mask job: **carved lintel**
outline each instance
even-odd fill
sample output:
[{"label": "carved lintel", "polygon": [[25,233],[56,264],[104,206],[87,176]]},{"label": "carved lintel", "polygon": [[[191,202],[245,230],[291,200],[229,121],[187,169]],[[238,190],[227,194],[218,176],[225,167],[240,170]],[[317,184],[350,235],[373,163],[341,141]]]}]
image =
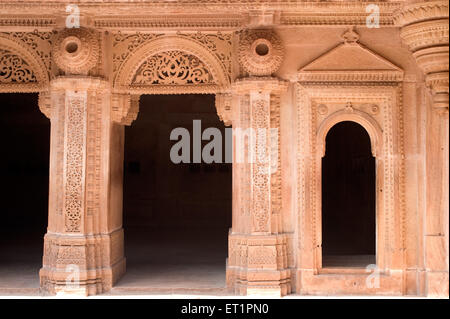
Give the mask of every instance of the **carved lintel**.
[{"label": "carved lintel", "polygon": [[231,126],[232,124],[232,95],[228,93],[218,93],[220,94],[216,94],[216,109],[220,120],[223,121],[225,126]]},{"label": "carved lintel", "polygon": [[121,94],[112,94],[111,98],[111,102],[112,120],[118,124],[130,126],[135,119],[136,121],[139,111],[139,103],[140,95]]}]

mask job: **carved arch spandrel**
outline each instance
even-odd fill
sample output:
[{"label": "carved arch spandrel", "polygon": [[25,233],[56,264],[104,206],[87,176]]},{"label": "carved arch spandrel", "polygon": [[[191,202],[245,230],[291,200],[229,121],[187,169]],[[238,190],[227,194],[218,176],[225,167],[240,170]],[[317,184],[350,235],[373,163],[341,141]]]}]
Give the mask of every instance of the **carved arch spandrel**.
[{"label": "carved arch spandrel", "polygon": [[[153,39],[144,43],[131,54],[126,59],[119,68],[114,80],[114,88],[116,92],[130,92],[136,94],[169,94],[192,93],[216,93],[224,90],[229,87],[230,83],[228,75],[224,72],[222,64],[215,55],[210,52],[207,48],[194,41],[174,35],[170,35]],[[202,84],[182,84],[144,85],[132,84],[139,69],[148,59],[159,54],[164,54],[168,52],[182,52],[189,56],[197,58],[199,61],[212,76],[212,81]]]},{"label": "carved arch spandrel", "polygon": [[0,33],[0,50],[4,52],[0,58],[5,60],[0,62],[6,64],[3,66],[6,70],[2,70],[2,66],[0,64],[0,74],[8,72],[8,68],[12,72],[16,71],[25,75],[22,77],[17,77],[13,78],[6,75],[4,80],[0,77],[0,92],[38,92],[46,90],[49,85],[49,79],[48,70],[41,58],[34,52],[22,44],[8,37],[8,35]]}]

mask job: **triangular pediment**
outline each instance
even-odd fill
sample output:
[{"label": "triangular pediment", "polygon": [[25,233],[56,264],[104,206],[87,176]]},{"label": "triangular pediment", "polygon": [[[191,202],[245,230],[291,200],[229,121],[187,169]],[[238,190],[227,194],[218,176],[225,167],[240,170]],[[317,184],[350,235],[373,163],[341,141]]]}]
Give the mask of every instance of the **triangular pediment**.
[{"label": "triangular pediment", "polygon": [[[341,82],[357,81],[372,82],[395,82],[403,80],[403,71],[398,67],[389,61],[365,47],[357,42],[357,34],[353,31],[348,31],[344,36],[344,42],[319,57],[299,70],[298,75],[299,81],[312,82],[332,82],[336,81]],[[348,36],[350,32],[352,37]]]}]

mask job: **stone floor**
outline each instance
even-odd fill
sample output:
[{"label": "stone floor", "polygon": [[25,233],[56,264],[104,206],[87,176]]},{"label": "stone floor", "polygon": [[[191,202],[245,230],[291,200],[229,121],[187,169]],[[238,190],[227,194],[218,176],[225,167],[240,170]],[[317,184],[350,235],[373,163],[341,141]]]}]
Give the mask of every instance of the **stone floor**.
[{"label": "stone floor", "polygon": [[[204,230],[162,229],[157,230],[143,227],[125,228],[125,253],[127,260],[127,271],[108,295],[167,294],[230,295],[225,286],[225,267],[227,252],[227,229],[213,229],[205,232]],[[38,273],[41,266],[42,246],[42,235],[29,233],[27,237],[22,234],[18,240],[12,233],[9,237],[12,239],[0,242],[0,295],[39,295],[39,280]]]},{"label": "stone floor", "polygon": [[170,230],[142,228],[125,228],[125,247],[127,262],[127,271],[125,275],[114,287],[110,294],[144,294],[148,293],[169,294],[180,293],[213,294],[227,294],[225,279],[225,269],[227,253],[227,229],[214,229],[206,231],[201,229],[193,230],[174,229]]},{"label": "stone floor", "polygon": [[39,294],[39,270],[42,265],[43,235],[35,231],[9,232],[11,231],[1,230],[3,237],[0,242],[0,295],[35,295]]}]

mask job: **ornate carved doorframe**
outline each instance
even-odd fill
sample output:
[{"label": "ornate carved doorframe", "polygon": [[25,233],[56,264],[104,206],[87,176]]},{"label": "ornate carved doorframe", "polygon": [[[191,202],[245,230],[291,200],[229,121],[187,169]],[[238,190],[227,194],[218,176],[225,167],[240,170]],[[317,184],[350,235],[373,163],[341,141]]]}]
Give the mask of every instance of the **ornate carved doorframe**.
[{"label": "ornate carved doorframe", "polygon": [[[404,256],[405,238],[404,175],[402,89],[403,71],[358,43],[358,35],[353,31],[348,31],[343,36],[343,43],[301,69],[296,90],[298,115],[298,160],[297,164],[298,180],[298,212],[300,221],[298,230],[300,246],[297,275],[301,292],[314,294],[335,289],[336,293],[379,294],[402,294],[404,290]],[[322,205],[321,189],[322,174],[321,159],[324,155],[326,134],[333,125],[343,121],[353,121],[363,126],[370,136],[372,152],[376,160],[376,264],[381,279],[380,288],[368,287],[366,283],[365,269],[323,269],[322,262],[321,204]],[[361,69],[358,65],[358,60],[373,59],[373,69]],[[330,63],[338,63],[341,68],[337,71],[329,71]],[[349,62],[347,56],[350,51],[359,58]]]}]

